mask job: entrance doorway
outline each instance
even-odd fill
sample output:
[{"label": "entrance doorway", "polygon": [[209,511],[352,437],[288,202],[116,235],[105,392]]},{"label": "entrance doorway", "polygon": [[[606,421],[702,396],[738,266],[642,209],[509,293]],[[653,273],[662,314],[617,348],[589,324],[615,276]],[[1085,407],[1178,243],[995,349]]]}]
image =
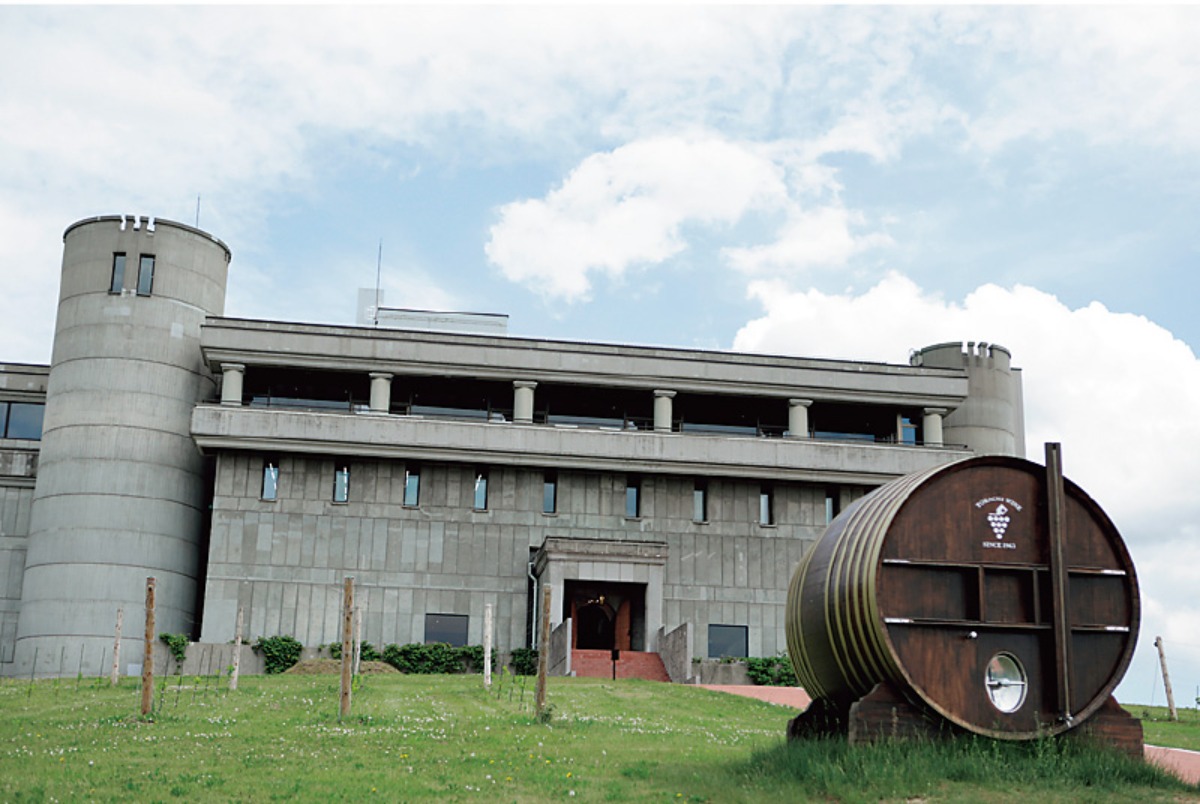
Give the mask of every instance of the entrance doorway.
[{"label": "entrance doorway", "polygon": [[573,619],[572,648],[577,649],[640,651],[645,649],[645,584],[617,582],[566,580],[564,584],[563,617]]}]

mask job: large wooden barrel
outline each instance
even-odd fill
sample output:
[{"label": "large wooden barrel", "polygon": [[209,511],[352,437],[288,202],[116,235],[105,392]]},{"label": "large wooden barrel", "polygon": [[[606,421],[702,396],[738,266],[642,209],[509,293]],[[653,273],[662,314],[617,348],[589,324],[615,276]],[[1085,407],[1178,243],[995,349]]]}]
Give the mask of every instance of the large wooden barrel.
[{"label": "large wooden barrel", "polygon": [[1005,455],[969,459],[891,481],[855,503],[836,518],[793,574],[785,619],[789,652],[800,682],[813,697],[844,708],[882,682],[890,682],[911,702],[973,732],[998,738],[1023,739],[1059,733],[1081,723],[1103,705],[1127,669],[1137,638],[1140,604],[1134,566],[1116,528],[1097,504],[1075,484],[1037,464]]}]

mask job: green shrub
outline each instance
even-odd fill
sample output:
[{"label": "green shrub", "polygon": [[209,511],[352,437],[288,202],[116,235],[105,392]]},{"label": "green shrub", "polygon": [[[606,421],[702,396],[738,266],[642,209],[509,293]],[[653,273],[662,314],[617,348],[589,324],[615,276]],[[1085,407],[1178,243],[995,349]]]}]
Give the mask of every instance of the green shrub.
[{"label": "green shrub", "polygon": [[512,650],[512,658],[511,662],[514,675],[530,676],[536,675],[538,666],[539,656],[537,649],[529,648],[517,648]]},{"label": "green shrub", "polygon": [[185,634],[160,633],[159,638],[168,648],[177,663],[177,667],[181,667],[185,660],[188,646],[190,643],[189,637]]},{"label": "green shrub", "polygon": [[[382,660],[404,673],[411,674],[445,674],[471,672],[477,673],[482,672],[484,656],[482,646],[476,645],[456,648],[444,643],[432,643],[426,644],[411,643],[403,645],[388,644],[382,654]],[[491,660],[493,669],[497,666],[496,653],[493,649]]]},{"label": "green shrub", "polygon": [[296,664],[299,660],[302,648],[301,643],[292,636],[284,635],[269,637],[259,637],[252,650],[263,655],[266,673],[271,674],[282,673]]},{"label": "green shrub", "polygon": [[752,682],[757,685],[778,686],[798,686],[798,682],[789,658],[786,653],[781,653],[774,657],[751,657],[746,659],[747,671]]},{"label": "green shrub", "polygon": [[[381,652],[371,643],[363,641],[360,646],[360,661],[377,661],[384,660]],[[340,660],[342,655],[342,644],[340,641],[330,642],[327,646],[321,646],[328,649],[331,657],[336,660]]]}]

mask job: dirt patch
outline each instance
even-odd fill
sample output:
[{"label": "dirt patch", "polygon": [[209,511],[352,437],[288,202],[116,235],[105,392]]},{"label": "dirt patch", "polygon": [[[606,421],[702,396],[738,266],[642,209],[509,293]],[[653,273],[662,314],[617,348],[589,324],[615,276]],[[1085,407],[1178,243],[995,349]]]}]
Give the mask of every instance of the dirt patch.
[{"label": "dirt patch", "polygon": [[[287,674],[306,675],[336,675],[341,673],[341,661],[328,658],[322,658],[302,661],[285,671]],[[360,665],[360,674],[395,674],[400,672],[391,665],[381,661],[362,661]]]}]

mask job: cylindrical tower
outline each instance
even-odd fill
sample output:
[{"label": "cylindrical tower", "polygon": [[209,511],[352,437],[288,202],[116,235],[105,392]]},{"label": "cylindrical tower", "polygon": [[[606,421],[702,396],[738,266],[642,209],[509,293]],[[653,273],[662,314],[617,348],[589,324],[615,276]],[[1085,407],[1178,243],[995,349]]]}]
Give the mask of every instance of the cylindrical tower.
[{"label": "cylindrical tower", "polygon": [[[77,222],[65,231],[60,294],[37,481],[33,502],[13,673],[45,675],[73,673],[82,661],[86,672],[100,672],[105,652],[111,661],[114,623],[119,606],[125,609],[128,661],[138,663],[145,578],[157,577],[157,631],[191,634],[194,624],[206,510],[204,461],[189,436],[193,404],[214,394],[214,381],[202,364],[198,338],[205,316],[223,314],[230,249],[203,231],[176,222],[106,215]],[[71,656],[70,668],[59,667],[63,654]]]},{"label": "cylindrical tower", "polygon": [[978,454],[1025,455],[1022,384],[1020,370],[1012,368],[1010,350],[997,344],[973,343],[949,342],[923,348],[913,354],[910,362],[914,365],[942,368],[964,368],[968,378],[968,395],[964,403],[945,418],[942,437],[943,443],[965,445]]}]

